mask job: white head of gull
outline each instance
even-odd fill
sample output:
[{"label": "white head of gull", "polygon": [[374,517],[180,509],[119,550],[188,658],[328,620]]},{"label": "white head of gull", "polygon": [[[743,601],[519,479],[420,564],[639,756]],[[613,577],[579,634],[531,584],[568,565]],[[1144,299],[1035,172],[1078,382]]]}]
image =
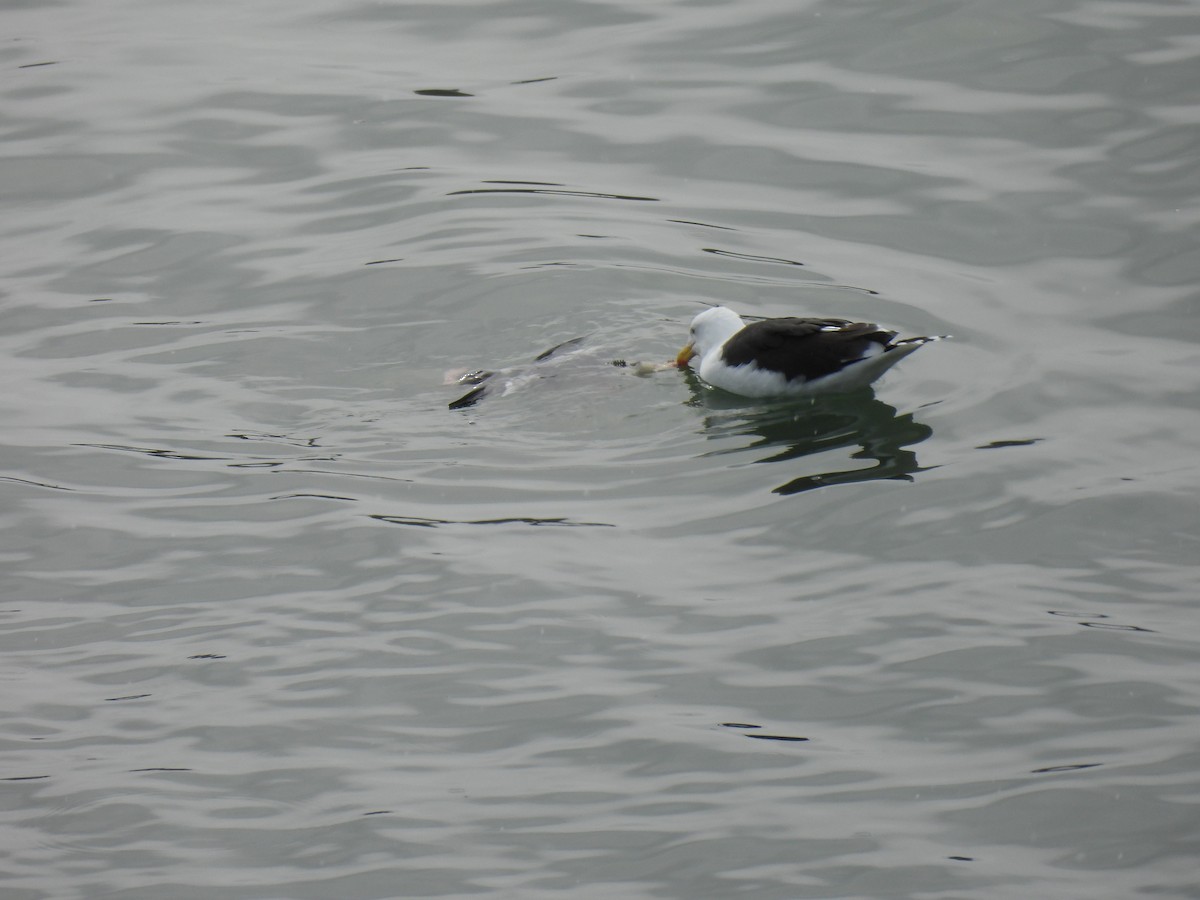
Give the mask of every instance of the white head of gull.
[{"label": "white head of gull", "polygon": [[681,369],[698,357],[697,375],[707,384],[746,397],[790,396],[853,391],[869,386],[889,368],[925,344],[945,336],[917,337],[896,341],[897,332],[880,329],[877,325],[840,319],[787,317],[766,319],[746,324],[736,312],[720,305],[699,313],[691,323],[689,343],[679,352],[676,363]]}]

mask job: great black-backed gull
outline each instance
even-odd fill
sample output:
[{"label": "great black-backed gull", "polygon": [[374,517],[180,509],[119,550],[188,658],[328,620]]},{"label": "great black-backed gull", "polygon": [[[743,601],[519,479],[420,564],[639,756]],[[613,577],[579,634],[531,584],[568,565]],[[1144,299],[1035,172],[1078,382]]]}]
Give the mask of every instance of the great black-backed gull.
[{"label": "great black-backed gull", "polygon": [[922,346],[947,336],[922,336],[895,341],[898,332],[884,330],[873,324],[830,318],[771,318],[746,324],[736,312],[720,305],[699,313],[691,323],[689,343],[677,355],[676,366],[686,368],[691,360],[698,357],[697,374],[706,384],[743,396],[756,398],[854,391],[868,386],[892,366]]}]

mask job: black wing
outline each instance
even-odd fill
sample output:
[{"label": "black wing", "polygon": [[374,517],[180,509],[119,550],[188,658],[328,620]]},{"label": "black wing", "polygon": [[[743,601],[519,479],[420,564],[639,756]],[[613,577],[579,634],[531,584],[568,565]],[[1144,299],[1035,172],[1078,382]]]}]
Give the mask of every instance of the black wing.
[{"label": "black wing", "polygon": [[[492,385],[485,380],[466,394],[454,401],[448,404],[449,409],[453,410],[467,408],[471,407],[481,400],[489,392]],[[488,373],[489,377],[492,373]]]},{"label": "black wing", "polygon": [[788,380],[810,380],[834,373],[863,356],[873,343],[885,347],[898,333],[879,329],[878,325],[831,318],[806,318],[784,317],[750,323],[726,342],[721,356],[728,365],[738,366],[753,362],[759,366],[782,372]]},{"label": "black wing", "polygon": [[581,336],[570,339],[552,347],[535,357],[534,362],[542,362],[552,357],[560,351],[569,348],[574,348],[583,342],[586,336]]}]

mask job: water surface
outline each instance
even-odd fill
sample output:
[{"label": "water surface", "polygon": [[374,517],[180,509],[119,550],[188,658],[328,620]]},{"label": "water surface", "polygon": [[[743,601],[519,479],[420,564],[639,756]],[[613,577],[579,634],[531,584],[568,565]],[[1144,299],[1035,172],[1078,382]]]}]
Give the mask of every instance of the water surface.
[{"label": "water surface", "polygon": [[[861,2],[261,3],[244,8],[138,0],[94,6],[67,0],[5,9],[0,306],[3,377],[3,742],[0,880],[7,898],[753,897],[757,898],[1198,897],[1196,624],[1197,254],[1195,4]],[[878,321],[907,334],[953,333],[902,363],[871,394],[786,404],[732,402],[676,371],[637,377],[609,361],[671,359],[697,310],[717,302],[751,315],[823,314]],[[587,362],[459,411],[447,370],[519,366],[574,336],[586,336]]]}]

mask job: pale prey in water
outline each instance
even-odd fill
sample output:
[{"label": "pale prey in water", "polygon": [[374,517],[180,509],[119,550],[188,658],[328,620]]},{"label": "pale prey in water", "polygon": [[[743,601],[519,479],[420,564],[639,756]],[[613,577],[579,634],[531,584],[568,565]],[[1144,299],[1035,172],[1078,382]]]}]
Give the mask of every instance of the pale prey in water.
[{"label": "pale prey in water", "polygon": [[467,393],[449,404],[450,409],[468,408],[490,395],[505,396],[536,382],[552,378],[593,377],[601,370],[619,368],[636,375],[646,375],[674,367],[674,363],[628,362],[621,359],[605,359],[582,347],[585,337],[577,337],[561,343],[538,355],[530,364],[493,371],[479,370],[447,373],[447,383],[474,386]]}]

